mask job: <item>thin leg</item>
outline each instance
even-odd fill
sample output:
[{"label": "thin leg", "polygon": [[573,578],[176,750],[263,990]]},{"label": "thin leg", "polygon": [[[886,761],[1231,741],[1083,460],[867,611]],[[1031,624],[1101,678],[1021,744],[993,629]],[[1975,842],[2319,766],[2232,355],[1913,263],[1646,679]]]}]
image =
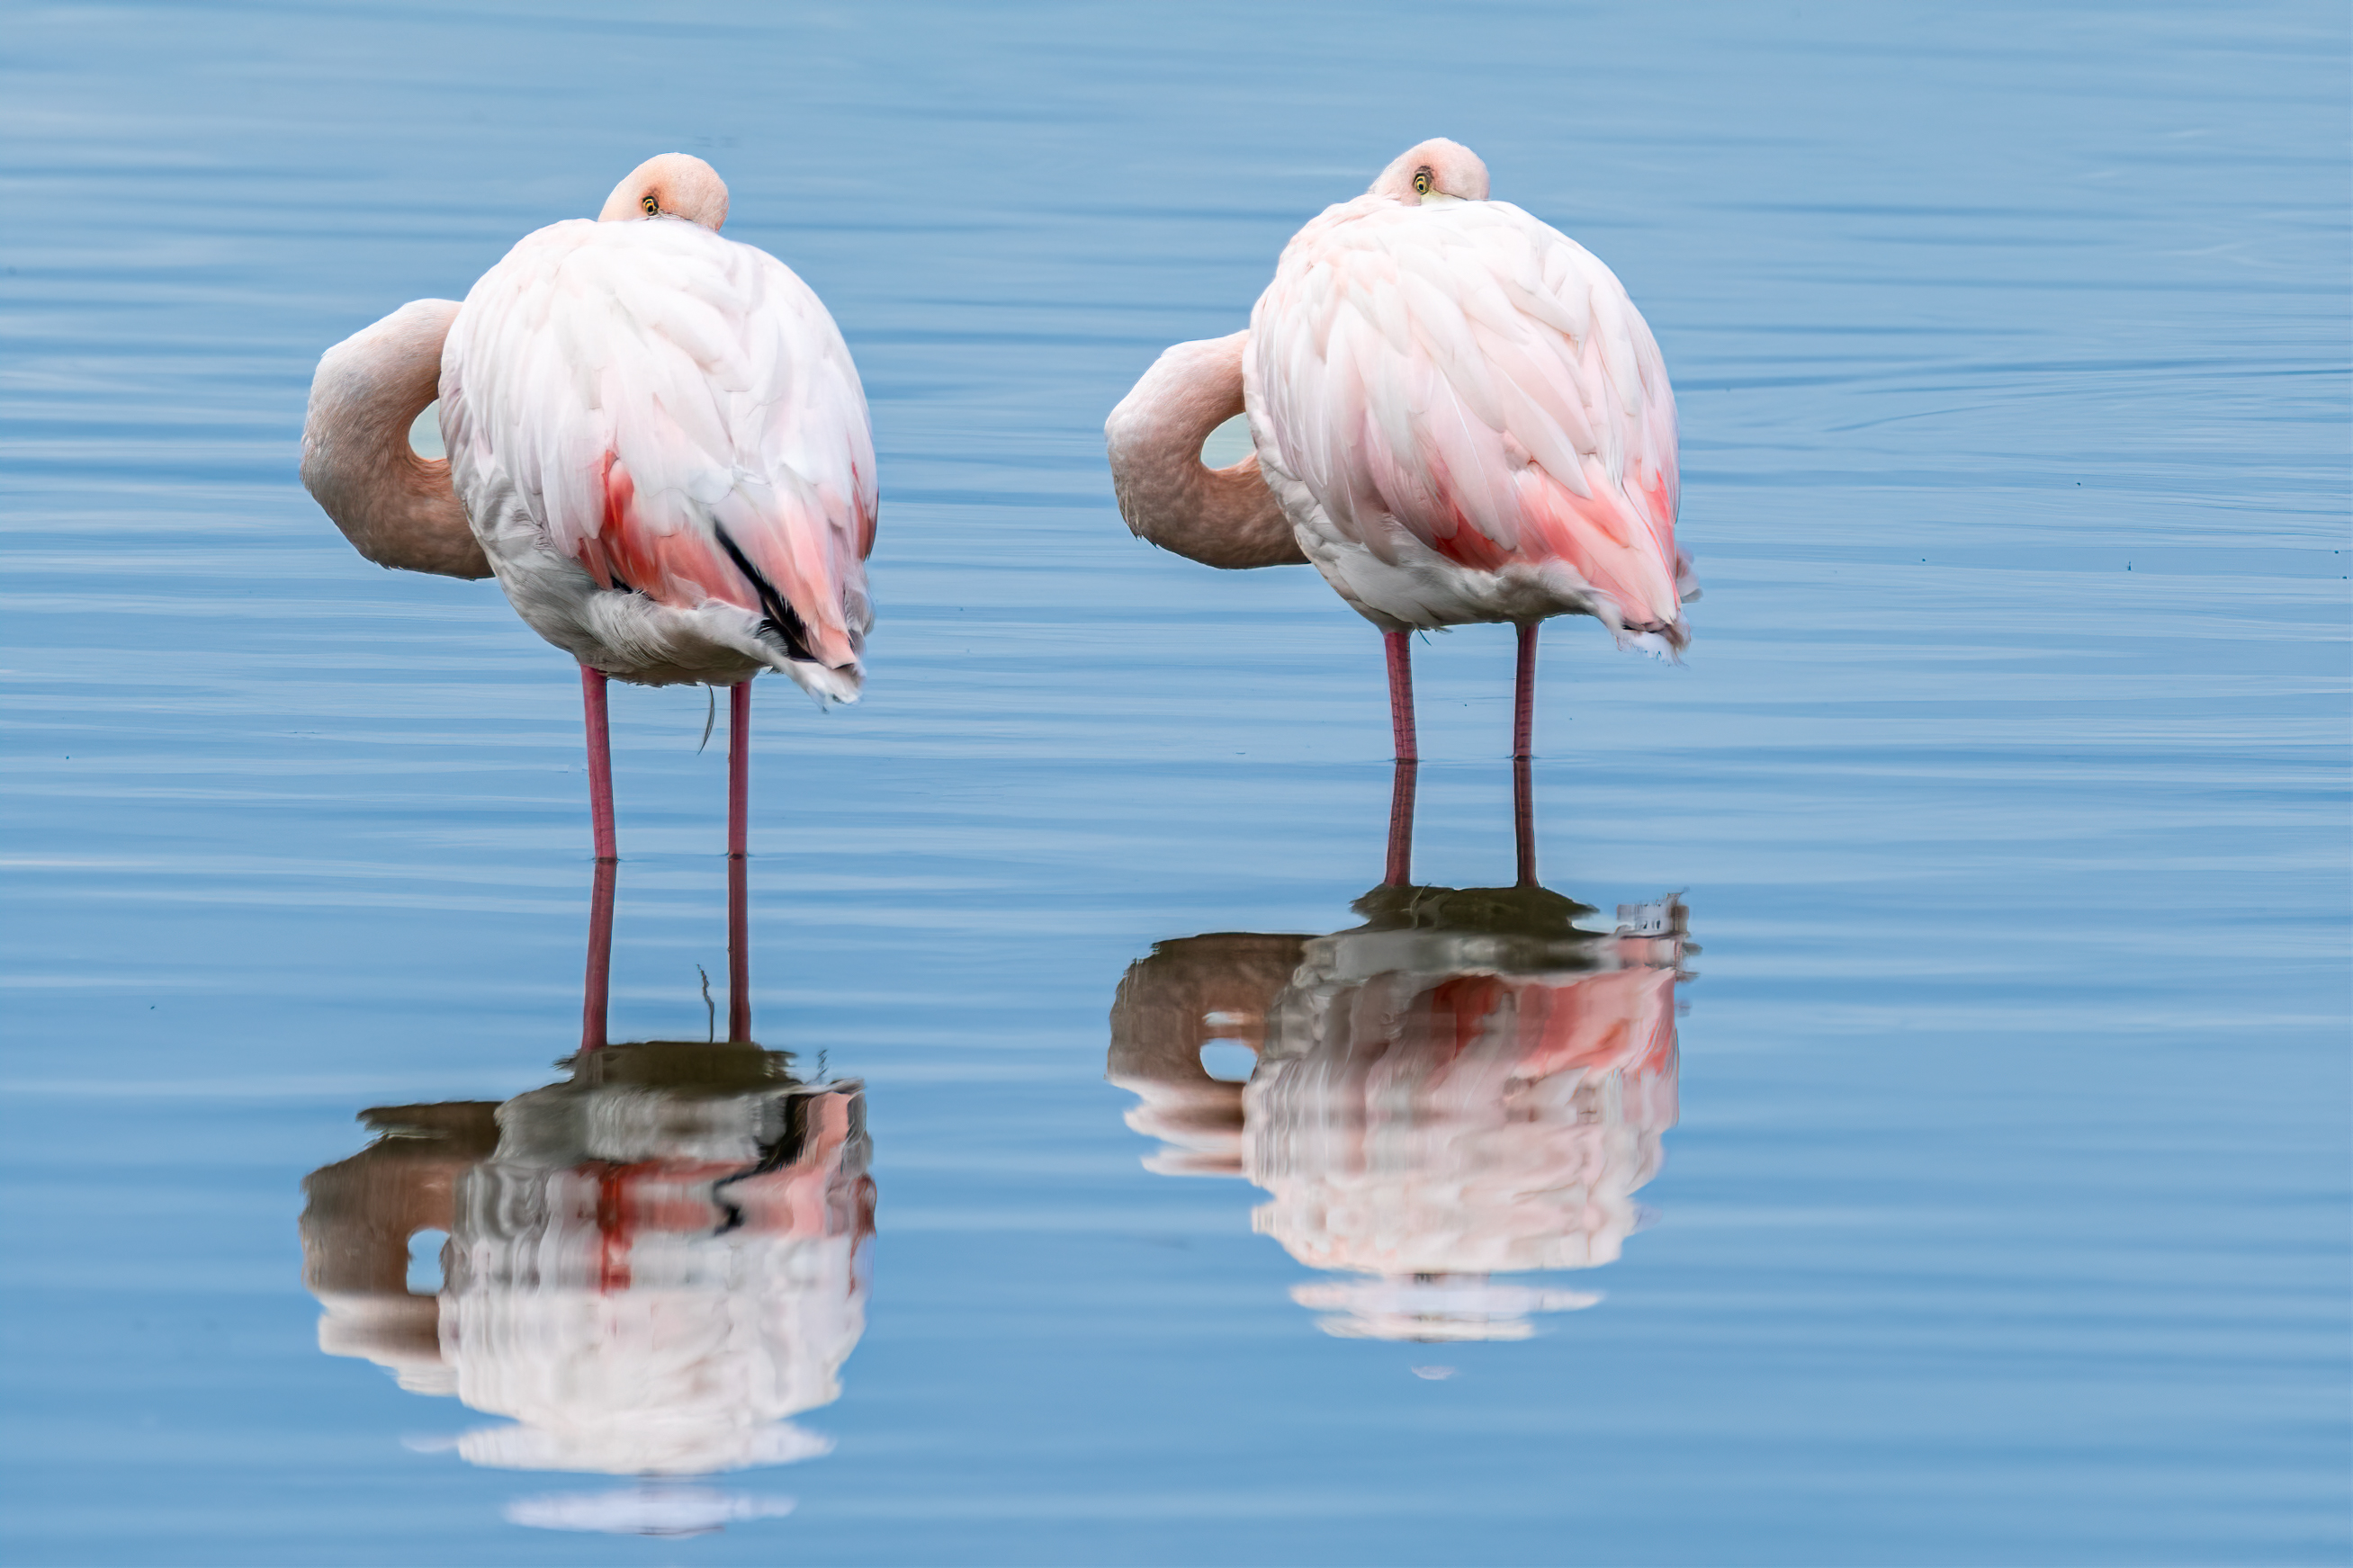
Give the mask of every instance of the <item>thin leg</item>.
[{"label": "thin leg", "polygon": [[581,668],[595,856],[599,862],[617,859],[607,693],[607,679],[604,673],[584,665]]},{"label": "thin leg", "polygon": [[729,893],[730,1040],[751,1040],[751,1002],[748,966],[748,890],[747,860],[748,781],[752,683],[748,679],[730,688],[731,730],[729,761],[728,861]]},{"label": "thin leg", "polygon": [[750,704],[751,682],[748,679],[730,688],[730,722],[728,855],[741,859],[747,854],[748,783],[751,709]]},{"label": "thin leg", "polygon": [[1409,633],[1403,631],[1384,633],[1391,710],[1395,760],[1402,764],[1418,762],[1415,729]]},{"label": "thin leg", "polygon": [[1514,817],[1516,874],[1518,885],[1526,889],[1539,886],[1536,871],[1535,817],[1532,796],[1532,764],[1527,757],[1514,758]]},{"label": "thin leg", "polygon": [[1403,760],[1395,764],[1384,886],[1409,887],[1411,876],[1410,863],[1418,763]]},{"label": "thin leg", "polygon": [[1536,671],[1537,642],[1541,622],[1531,622],[1517,626],[1517,656],[1513,757],[1518,761],[1532,757],[1534,695]]},{"label": "thin leg", "polygon": [[584,994],[582,1051],[597,1050],[607,1044],[607,1014],[612,931],[617,863],[612,858],[600,858],[595,865]]}]

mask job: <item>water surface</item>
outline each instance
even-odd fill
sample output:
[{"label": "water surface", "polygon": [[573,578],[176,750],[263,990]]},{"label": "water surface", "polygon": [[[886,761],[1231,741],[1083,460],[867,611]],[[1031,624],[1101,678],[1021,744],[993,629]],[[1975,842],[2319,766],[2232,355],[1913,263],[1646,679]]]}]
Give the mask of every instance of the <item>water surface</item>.
[{"label": "water surface", "polygon": [[[1943,15],[1811,3],[1771,7],[961,8],[47,6],[11,19],[0,373],[7,798],[7,1547],[22,1563],[812,1562],[2343,1563],[2348,1532],[2347,21],[2340,7],[1990,6]],[[868,700],[828,715],[761,683],[752,879],[755,1035],[793,1084],[855,1084],[863,1142],[779,1142],[783,1077],[696,1100],[705,1151],[871,1194],[773,1249],[858,1274],[764,1363],[807,1373],[739,1468],[667,1480],[482,1462],[502,1415],[336,1350],[305,1273],[305,1179],[403,1135],[480,1182],[489,1110],[572,1081],[591,889],[575,679],[488,586],[386,574],[354,557],[293,479],[303,395],[319,350],[411,297],[456,297],[524,230],[593,209],[622,171],[670,147],[712,158],[733,187],[730,234],[780,255],[828,301],[866,377],[885,486]],[[1376,925],[1392,785],[1377,638],[1305,571],[1215,574],[1132,541],[1112,507],[1100,421],[1162,345],[1236,330],[1297,225],[1431,133],[1477,148],[1504,195],[1581,238],[1628,281],[1674,373],[1685,431],[1683,535],[1707,589],[1683,668],[1617,656],[1590,623],[1546,632],[1534,789],[1540,884],[1583,910],[1495,989],[1422,926],[1399,994],[1483,1021],[1594,1002],[1608,973],[1654,977],[1611,1017],[1665,1032],[1662,1053],[1501,1064],[1556,1098],[1434,1146],[1362,1133],[1501,1104],[1386,1035],[1386,1101],[1346,1069],[1214,1089],[1229,1174],[1182,1174],[1118,1059],[1122,983],[1168,944],[1226,936],[1204,983],[1335,1006]],[[725,973],[724,768],[697,691],[620,691],[615,703],[622,842],[609,1025],[616,1041],[706,1039],[702,972]],[[1514,883],[1506,636],[1472,627],[1423,646],[1416,886],[1464,891]],[[1397,1201],[1500,1160],[1570,1160],[1587,1184],[1480,1284],[1447,1285],[1468,1254],[1377,1248],[1306,1201],[1363,1163]],[[561,1147],[528,1171],[550,1192],[592,1163],[688,1157],[660,1142]],[[1189,1027],[1247,1071],[1248,1008],[1204,1005]]]}]

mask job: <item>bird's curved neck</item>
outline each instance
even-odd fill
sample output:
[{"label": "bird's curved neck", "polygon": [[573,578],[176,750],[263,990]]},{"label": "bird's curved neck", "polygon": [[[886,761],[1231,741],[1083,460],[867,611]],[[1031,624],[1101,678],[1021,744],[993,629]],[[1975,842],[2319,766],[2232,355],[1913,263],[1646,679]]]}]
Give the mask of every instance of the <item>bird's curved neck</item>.
[{"label": "bird's curved neck", "polygon": [[1120,510],[1134,532],[1158,546],[1217,568],[1243,568],[1305,563],[1290,524],[1262,477],[1256,454],[1231,467],[1211,470],[1200,459],[1201,442],[1219,424],[1244,411],[1242,355],[1249,333],[1240,332],[1223,339],[1177,344],[1166,351],[1115,409],[1106,425],[1107,446]]},{"label": "bird's curved neck", "polygon": [[453,301],[427,300],[413,302],[327,351],[314,376],[304,428],[301,477],[305,486],[362,555],[382,565],[464,578],[488,577],[491,571],[452,487],[447,460],[419,457],[408,443],[409,426],[438,395],[441,347],[459,307]]}]

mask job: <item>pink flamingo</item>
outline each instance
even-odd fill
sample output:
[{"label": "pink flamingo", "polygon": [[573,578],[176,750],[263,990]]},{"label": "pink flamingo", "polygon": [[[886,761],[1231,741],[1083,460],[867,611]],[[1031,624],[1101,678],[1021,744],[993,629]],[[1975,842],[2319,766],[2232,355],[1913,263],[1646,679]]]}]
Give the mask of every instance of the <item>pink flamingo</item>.
[{"label": "pink flamingo", "polygon": [[[1487,168],[1469,149],[1441,138],[1417,144],[1388,165],[1364,195],[1325,209],[1289,242],[1244,333],[1168,348],[1109,416],[1105,431],[1120,509],[1135,534],[1212,567],[1242,568],[1308,562],[1385,636],[1396,759],[1416,760],[1408,635],[1415,630],[1506,620],[1518,627],[1514,757],[1531,754],[1535,644],[1543,619],[1572,612],[1599,618],[1620,644],[1671,657],[1689,641],[1681,605],[1698,592],[1674,536],[1679,491],[1674,400],[1655,341],[1616,277],[1585,248],[1514,205],[1490,200]],[[1200,461],[1202,439],[1221,422],[1247,411],[1255,454],[1214,471]]]},{"label": "pink flamingo", "polygon": [[[1534,883],[1525,867],[1517,887],[1460,889],[1386,882],[1356,902],[1363,925],[1327,935],[1219,932],[1160,942],[1124,973],[1113,1005],[1106,1079],[1139,1096],[1127,1124],[1163,1143],[1145,1166],[1165,1174],[1244,1176],[1268,1192],[1251,1224],[1307,1266],[1361,1277],[1293,1287],[1295,1302],[1330,1312],[1318,1325],[1338,1336],[1422,1340],[1524,1338],[1527,1313],[1593,1305],[1593,1294],[1531,1289],[1501,1277],[1523,1270],[1596,1268],[1614,1261],[1639,1218],[1633,1195],[1660,1168],[1663,1134],[1677,1121],[1676,986],[1687,980],[1688,914],[1677,898],[1619,909],[1614,932],[1589,929],[1596,910]],[[1210,1077],[1199,1054],[1211,1042],[1237,1042],[1255,1058],[1247,1084]]]},{"label": "pink flamingo", "polygon": [[[860,653],[872,617],[862,566],[873,542],[879,499],[868,406],[846,343],[816,294],[780,261],[718,234],[729,208],[725,184],[702,160],[674,153],[648,160],[615,187],[596,221],[566,220],[529,234],[474,285],[464,303],[418,300],[326,351],[310,394],[301,471],[306,487],[363,555],[383,565],[468,578],[494,574],[525,623],[581,663],[596,857],[616,858],[606,688],[608,676],[648,686],[695,682],[730,688],[730,879],[740,882],[746,847],[750,679],[762,669],[779,670],[822,703],[854,701],[863,679]],[[408,445],[409,425],[438,396],[448,459],[421,458]],[[741,931],[730,966],[744,996]]]},{"label": "pink flamingo", "polygon": [[[610,943],[612,861],[601,861],[592,921],[586,1037],[565,1080],[497,1104],[470,1101],[374,1108],[360,1114],[379,1140],[357,1155],[313,1172],[303,1183],[302,1281],[321,1300],[320,1347],[386,1365],[411,1392],[448,1394],[520,1423],[475,1430],[454,1444],[469,1461],[502,1468],[675,1474],[805,1458],[830,1446],[785,1418],[838,1398],[840,1369],[864,1330],[876,1198],[862,1087],[856,1079],[800,1080],[788,1054],[764,1050],[742,1033],[724,1044],[682,1041],[605,1042],[605,980],[593,953]],[[448,1232],[440,1294],[412,1295],[406,1282],[412,1237],[425,1229]]]}]

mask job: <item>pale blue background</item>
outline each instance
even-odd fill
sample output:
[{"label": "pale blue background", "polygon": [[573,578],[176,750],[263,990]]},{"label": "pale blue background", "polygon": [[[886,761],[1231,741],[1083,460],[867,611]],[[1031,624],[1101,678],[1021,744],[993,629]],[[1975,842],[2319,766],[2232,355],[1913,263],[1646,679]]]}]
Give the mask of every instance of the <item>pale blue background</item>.
[{"label": "pale blue background", "polygon": [[[1288,7],[21,5],[0,64],[0,645],[6,733],[5,1556],[18,1563],[2322,1563],[2348,1561],[2348,26],[2344,7],[1799,5]],[[316,1349],[293,1227],[303,1173],[361,1147],[364,1105],[510,1095],[545,1081],[574,1031],[588,865],[575,680],[489,587],[385,574],[354,557],[294,482],[295,437],[318,351],[409,297],[457,295],[526,229],[591,211],[630,164],[671,147],[711,157],[733,186],[731,234],[783,257],[829,302],[867,378],[885,486],[868,702],[828,716],[762,683],[754,869],[761,1036],[869,1079],[881,1223],[869,1329],[817,1427],[838,1452],[739,1484],[800,1499],[797,1514],[684,1542],[554,1535],[501,1522],[510,1498],[603,1481],[491,1473],[401,1445],[480,1419]],[[1112,509],[1100,420],[1161,345],[1238,329],[1287,235],[1413,141],[1442,132],[1483,153],[1496,190],[1583,239],[1620,273],[1660,336],[1683,409],[1685,538],[1707,588],[1685,668],[1618,656],[1587,622],[1547,635],[1538,771],[1548,881],[1600,906],[1683,888],[1700,944],[1657,1220],[1542,1339],[1449,1351],[1451,1381],[1410,1376],[1428,1349],[1329,1340],[1285,1294],[1307,1272],[1249,1229],[1250,1187],[1152,1176],[1102,1069],[1113,987],[1154,941],[1207,930],[1332,931],[1377,873],[1388,778],[1376,638],[1307,572],[1216,575],[1131,541]],[[693,965],[721,966],[723,764],[693,691],[616,696],[623,849],[616,1037],[700,1029]],[[1423,877],[1457,885],[1508,879],[1508,637],[1483,627],[1423,649]]]}]

